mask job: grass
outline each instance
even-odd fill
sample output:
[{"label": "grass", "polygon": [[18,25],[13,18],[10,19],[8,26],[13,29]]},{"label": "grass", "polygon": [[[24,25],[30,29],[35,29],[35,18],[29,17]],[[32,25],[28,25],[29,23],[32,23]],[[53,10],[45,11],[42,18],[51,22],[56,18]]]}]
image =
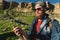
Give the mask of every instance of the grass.
[{"label": "grass", "polygon": [[[19,12],[11,11],[7,13],[6,14],[6,10],[0,10],[0,40],[15,40],[19,38],[14,34],[12,30],[13,30],[13,26],[15,25],[21,28],[25,28],[24,31],[27,32],[29,28],[30,24],[31,26],[32,20],[34,17],[34,16],[32,12],[31,14],[27,13]],[[21,24],[13,21],[13,22],[10,21],[14,19],[17,20],[19,20],[20,18],[21,21],[29,24],[29,26],[21,26]],[[31,16],[32,14],[33,16]]]}]

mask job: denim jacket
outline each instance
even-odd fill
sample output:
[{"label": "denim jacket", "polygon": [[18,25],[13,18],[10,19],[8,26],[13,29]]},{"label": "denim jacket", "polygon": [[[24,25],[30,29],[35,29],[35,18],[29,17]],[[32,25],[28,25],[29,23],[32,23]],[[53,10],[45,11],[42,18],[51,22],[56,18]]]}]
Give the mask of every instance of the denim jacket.
[{"label": "denim jacket", "polygon": [[59,24],[57,20],[53,20],[52,25],[52,31],[51,36],[51,40],[60,40],[59,38],[59,34],[57,33],[60,33],[59,30],[60,26],[59,28]]}]

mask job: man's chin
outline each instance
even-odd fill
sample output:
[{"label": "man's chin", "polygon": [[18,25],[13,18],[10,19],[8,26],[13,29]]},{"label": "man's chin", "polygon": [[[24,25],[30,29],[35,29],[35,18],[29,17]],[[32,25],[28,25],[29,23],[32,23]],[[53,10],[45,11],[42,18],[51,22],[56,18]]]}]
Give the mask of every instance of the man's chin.
[{"label": "man's chin", "polygon": [[37,16],[39,17],[35,17],[38,19],[40,19],[40,16]]}]

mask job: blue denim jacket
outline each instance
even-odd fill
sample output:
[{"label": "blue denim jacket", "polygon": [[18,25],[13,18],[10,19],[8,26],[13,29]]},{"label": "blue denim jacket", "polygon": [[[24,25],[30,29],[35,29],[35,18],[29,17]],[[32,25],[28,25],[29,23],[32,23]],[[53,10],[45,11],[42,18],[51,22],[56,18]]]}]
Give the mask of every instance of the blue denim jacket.
[{"label": "blue denim jacket", "polygon": [[52,31],[51,36],[51,40],[60,40],[59,38],[59,34],[57,33],[60,33],[59,30],[59,24],[57,20],[53,20],[52,25]]}]

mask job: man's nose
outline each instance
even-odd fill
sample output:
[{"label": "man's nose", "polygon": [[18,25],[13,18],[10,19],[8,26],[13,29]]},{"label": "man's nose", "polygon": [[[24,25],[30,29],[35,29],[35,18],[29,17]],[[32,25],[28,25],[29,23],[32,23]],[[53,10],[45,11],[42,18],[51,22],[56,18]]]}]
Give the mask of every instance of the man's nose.
[{"label": "man's nose", "polygon": [[38,13],[41,13],[41,11],[38,11]]}]

